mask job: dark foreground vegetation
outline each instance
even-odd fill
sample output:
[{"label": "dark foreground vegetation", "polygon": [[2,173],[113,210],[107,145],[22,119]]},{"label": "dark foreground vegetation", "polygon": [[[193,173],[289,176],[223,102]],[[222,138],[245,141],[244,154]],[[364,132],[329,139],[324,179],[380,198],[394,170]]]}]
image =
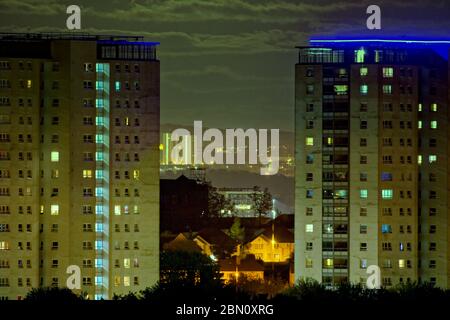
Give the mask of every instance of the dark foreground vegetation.
[{"label": "dark foreground vegetation", "polygon": [[[273,305],[274,314],[267,316],[257,315],[257,319],[300,319],[309,314],[315,316],[336,319],[347,318],[348,313],[363,312],[365,317],[389,315],[389,319],[395,314],[402,315],[433,314],[438,310],[447,310],[450,305],[450,290],[444,290],[427,283],[410,283],[387,289],[365,289],[360,285],[344,284],[334,289],[329,289],[314,280],[299,281],[296,285],[275,294],[262,294],[254,289],[254,283],[241,279],[238,284],[223,284],[217,264],[205,256],[179,252],[161,254],[161,281],[154,286],[139,292],[131,292],[125,295],[114,296],[111,301],[87,301],[84,295],[74,294],[71,290],[62,288],[37,288],[30,291],[24,301],[9,302],[14,308],[25,310],[28,304],[37,304],[42,311],[48,303],[53,307],[68,308],[74,312],[86,313],[88,309],[103,314],[104,310],[115,313],[116,316],[122,315],[127,316],[130,311],[157,313],[164,315],[160,317],[144,317],[150,319],[178,319],[176,309],[184,305],[195,305],[210,306],[219,310],[222,305]],[[210,314],[208,319],[227,319],[231,317]],[[4,307],[9,303],[0,301],[0,310]],[[303,316],[291,318],[293,314],[300,314]],[[247,319],[251,317],[247,315],[238,319]],[[196,317],[187,317],[187,319],[196,319]],[[73,304],[81,307],[72,308]]]}]

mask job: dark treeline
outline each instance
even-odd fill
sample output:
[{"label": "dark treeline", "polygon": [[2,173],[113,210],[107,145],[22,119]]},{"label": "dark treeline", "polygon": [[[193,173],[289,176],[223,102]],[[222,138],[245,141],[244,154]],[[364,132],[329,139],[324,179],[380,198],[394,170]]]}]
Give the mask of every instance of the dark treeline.
[{"label": "dark treeline", "polygon": [[[160,312],[177,319],[175,310],[184,305],[195,305],[211,306],[219,310],[222,304],[245,305],[273,305],[275,314],[263,317],[258,316],[259,319],[289,319],[291,315],[301,312],[303,316],[307,314],[320,317],[333,315],[331,319],[346,318],[347,312],[358,313],[363,312],[365,317],[382,316],[389,311],[389,316],[422,313],[434,312],[447,309],[450,304],[450,290],[439,289],[428,283],[409,283],[386,289],[367,289],[360,285],[343,284],[334,289],[330,289],[314,280],[301,280],[296,285],[271,295],[249,290],[254,287],[250,281],[246,283],[242,278],[237,285],[233,283],[223,284],[218,265],[204,255],[181,252],[163,252],[161,256],[161,281],[154,286],[141,291],[113,297],[111,301],[86,301],[83,294],[78,295],[66,288],[36,288],[30,291],[24,301],[9,302],[16,309],[31,303],[37,303],[41,309],[47,304],[63,307],[68,305],[81,304],[80,308],[71,308],[80,312],[86,308],[98,312],[95,307],[111,312],[128,315],[129,306],[133,305],[138,310]],[[0,309],[9,303],[0,301]],[[210,315],[209,319],[222,318],[217,315]]]}]

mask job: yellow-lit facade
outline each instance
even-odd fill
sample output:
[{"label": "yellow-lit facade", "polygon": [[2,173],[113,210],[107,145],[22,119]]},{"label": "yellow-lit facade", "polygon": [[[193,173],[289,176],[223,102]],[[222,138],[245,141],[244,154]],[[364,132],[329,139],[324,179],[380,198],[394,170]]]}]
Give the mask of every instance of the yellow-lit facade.
[{"label": "yellow-lit facade", "polygon": [[0,35],[0,117],[10,120],[0,124],[0,172],[5,174],[0,181],[0,296],[3,299],[21,299],[32,288],[43,286],[65,287],[68,275],[66,271],[69,266],[79,266],[81,271],[81,289],[77,293],[85,292],[92,299],[108,299],[113,295],[137,291],[154,284],[159,278],[159,64],[154,44],[133,43],[134,39],[122,38],[117,41],[94,36],[22,35]]},{"label": "yellow-lit facade", "polygon": [[276,240],[269,238],[263,234],[261,234],[250,242],[244,245],[243,254],[251,254],[255,256],[255,258],[261,260],[266,263],[273,262],[284,262],[290,259],[294,252],[294,243],[289,243],[277,242]]}]

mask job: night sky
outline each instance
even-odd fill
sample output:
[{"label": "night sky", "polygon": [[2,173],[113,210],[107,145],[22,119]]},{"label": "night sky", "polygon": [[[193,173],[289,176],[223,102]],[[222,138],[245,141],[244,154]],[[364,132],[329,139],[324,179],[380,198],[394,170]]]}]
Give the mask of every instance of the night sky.
[{"label": "night sky", "polygon": [[[82,32],[106,34],[120,34],[143,35],[148,40],[161,42],[159,57],[161,61],[161,122],[189,125],[195,120],[203,120],[205,126],[222,128],[245,127],[293,129],[294,87],[294,65],[296,61],[296,45],[305,44],[309,36],[326,35],[369,35],[450,37],[450,0],[425,1],[421,0],[334,1],[318,0],[297,1],[253,0],[166,0],[137,0],[133,1],[115,0],[86,1],[0,0],[0,32],[52,32],[65,31],[66,7],[71,4],[79,4],[82,9]],[[382,30],[376,32],[367,30],[365,24],[366,17],[365,10],[369,4],[379,4],[382,9]]]}]

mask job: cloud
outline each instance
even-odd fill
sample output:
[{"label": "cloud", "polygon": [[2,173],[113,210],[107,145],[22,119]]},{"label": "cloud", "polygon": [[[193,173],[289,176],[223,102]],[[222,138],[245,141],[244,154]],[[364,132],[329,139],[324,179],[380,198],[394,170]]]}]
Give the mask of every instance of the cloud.
[{"label": "cloud", "polygon": [[[161,105],[162,123],[166,119],[181,122],[193,116],[214,119],[216,126],[232,126],[238,121],[242,127],[247,123],[256,126],[258,122],[269,127],[275,122],[292,124],[294,79],[293,72],[296,56],[295,46],[306,43],[310,35],[349,35],[376,34],[365,27],[366,8],[373,0],[127,0],[76,0],[82,11],[82,33],[143,35],[147,40],[161,42],[158,52],[161,62]],[[425,1],[421,0],[376,0],[382,9],[382,34],[399,35],[447,35],[450,25],[448,18],[450,0]],[[4,32],[65,32],[66,8],[72,0],[0,0],[0,30]]]},{"label": "cloud", "polygon": [[30,15],[39,15],[44,16],[49,15],[66,14],[66,10],[67,6],[63,4],[59,1],[53,0],[48,1],[32,0],[21,1],[17,0],[2,0],[0,3],[0,9],[1,15],[15,14]]}]

